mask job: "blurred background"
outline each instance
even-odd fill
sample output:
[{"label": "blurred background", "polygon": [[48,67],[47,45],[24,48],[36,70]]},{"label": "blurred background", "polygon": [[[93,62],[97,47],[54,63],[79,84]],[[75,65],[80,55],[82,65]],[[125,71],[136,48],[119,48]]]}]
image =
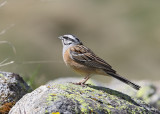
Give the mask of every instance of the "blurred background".
[{"label": "blurred background", "polygon": [[[66,34],[72,34],[78,37],[87,47],[91,48],[94,52],[114,67],[118,72],[120,74],[131,80],[160,80],[160,5],[160,1],[142,0],[127,1],[127,0],[120,1],[102,0],[37,0],[0,0],[0,52],[1,54],[0,59],[1,65],[11,61],[15,63],[4,66],[1,66],[1,71],[6,71],[20,74],[26,80],[31,82],[34,89],[35,88],[51,80],[61,77],[79,77],[79,75],[73,72],[65,66],[62,57],[62,42],[56,37]],[[100,76],[94,76],[92,79],[105,82],[112,79],[108,77]]]}]

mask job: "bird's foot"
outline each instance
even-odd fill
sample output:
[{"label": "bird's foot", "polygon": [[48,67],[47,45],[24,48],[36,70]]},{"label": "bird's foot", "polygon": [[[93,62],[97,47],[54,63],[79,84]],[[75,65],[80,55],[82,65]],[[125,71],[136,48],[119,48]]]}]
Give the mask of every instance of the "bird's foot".
[{"label": "bird's foot", "polygon": [[81,82],[75,82],[77,83],[70,82],[73,84],[77,85],[81,85],[82,87],[86,87],[88,85]]}]

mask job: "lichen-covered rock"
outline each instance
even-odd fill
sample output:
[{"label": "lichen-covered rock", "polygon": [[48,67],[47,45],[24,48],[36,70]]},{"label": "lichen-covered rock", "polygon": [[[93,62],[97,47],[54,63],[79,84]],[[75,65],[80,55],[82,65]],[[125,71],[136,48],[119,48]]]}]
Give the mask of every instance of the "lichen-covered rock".
[{"label": "lichen-covered rock", "polygon": [[2,113],[6,113],[9,112],[10,108],[21,98],[22,98],[22,96],[29,92],[31,89],[24,81],[19,75],[13,73],[7,72],[0,72],[0,114]]},{"label": "lichen-covered rock", "polygon": [[137,84],[141,85],[141,89],[138,91],[134,91],[130,89],[131,88],[127,86],[122,84],[122,83],[117,82],[119,81],[114,81],[110,84],[108,86],[109,88],[113,88],[126,94],[130,96],[133,96],[144,101],[149,104],[155,107],[156,108],[160,109],[160,82],[158,81],[153,82],[145,80],[143,81],[137,81]]},{"label": "lichen-covered rock", "polygon": [[42,86],[30,93],[26,94],[23,98],[18,101],[14,107],[10,110],[9,114],[42,114],[61,113],[67,114],[86,113],[90,113],[103,114],[107,113],[122,114],[126,114],[133,113],[137,114],[142,113],[147,114],[151,113],[152,114],[160,114],[160,111],[154,108],[140,100],[138,100],[120,92],[103,87],[90,85],[83,87],[69,83],[57,84],[53,83],[49,83],[49,84]]},{"label": "lichen-covered rock", "polygon": [[[92,79],[91,79],[86,83],[90,83],[94,85],[106,87],[119,91],[133,97],[135,97],[144,101],[145,101],[145,103],[149,104],[160,110],[160,81],[146,81],[148,80],[134,81],[134,82],[141,86],[141,89],[138,91],[134,90],[134,89],[118,80],[114,79],[109,83],[104,83],[96,81]],[[81,80],[81,78],[69,77],[65,78],[59,78],[53,81],[49,82],[50,83],[61,83],[61,84],[66,82],[70,82],[74,80],[74,82],[77,82]]]},{"label": "lichen-covered rock", "polygon": [[[142,87],[141,88],[139,91],[134,90],[134,89],[118,80],[114,79],[109,83],[104,83],[96,81],[92,79],[90,79],[90,80],[86,82],[94,85],[106,87],[119,91],[128,95],[142,100],[146,102],[144,103],[151,104],[149,105],[156,107],[154,108],[160,109],[160,81],[149,81],[145,80],[139,81],[133,81]],[[69,77],[65,78],[59,78],[53,81],[49,82],[50,83],[61,83],[61,84],[66,82],[70,82],[72,81],[77,82],[81,80],[81,78]]]}]

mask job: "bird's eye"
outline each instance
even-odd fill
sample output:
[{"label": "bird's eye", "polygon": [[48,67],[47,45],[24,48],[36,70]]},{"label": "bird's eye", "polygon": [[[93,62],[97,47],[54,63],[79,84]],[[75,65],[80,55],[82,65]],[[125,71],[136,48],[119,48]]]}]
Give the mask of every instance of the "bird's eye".
[{"label": "bird's eye", "polygon": [[68,37],[64,37],[66,36],[62,37],[67,40],[68,40]]},{"label": "bird's eye", "polygon": [[65,36],[63,37],[66,41],[67,40],[74,42],[75,42],[75,40]]}]

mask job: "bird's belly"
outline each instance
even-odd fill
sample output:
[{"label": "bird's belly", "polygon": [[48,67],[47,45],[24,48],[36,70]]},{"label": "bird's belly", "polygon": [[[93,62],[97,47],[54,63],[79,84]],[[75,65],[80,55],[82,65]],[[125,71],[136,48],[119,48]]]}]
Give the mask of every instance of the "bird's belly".
[{"label": "bird's belly", "polygon": [[77,63],[73,61],[69,63],[66,63],[67,65],[68,66],[76,72],[82,75],[88,76],[87,75],[95,74],[94,71],[96,71],[92,68],[87,67],[81,64]]}]

